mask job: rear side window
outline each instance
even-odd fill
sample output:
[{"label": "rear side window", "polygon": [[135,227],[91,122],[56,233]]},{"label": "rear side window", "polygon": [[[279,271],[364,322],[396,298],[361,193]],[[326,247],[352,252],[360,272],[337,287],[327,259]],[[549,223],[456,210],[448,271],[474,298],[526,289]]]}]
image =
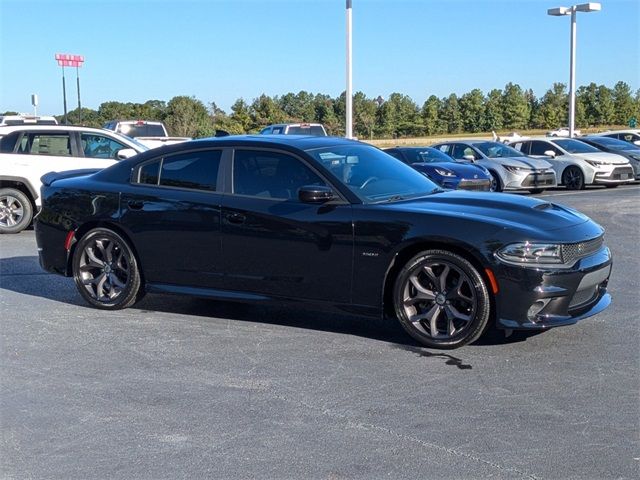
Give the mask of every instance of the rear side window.
[{"label": "rear side window", "polygon": [[138,172],[138,183],[150,185],[158,185],[168,187],[211,191],[215,191],[222,150],[217,150],[191,152],[167,157],[162,159],[142,165]]},{"label": "rear side window", "polygon": [[30,133],[24,135],[20,142],[17,149],[17,153],[25,154],[38,155],[65,156],[71,156],[71,143],[69,133]]},{"label": "rear side window", "polygon": [[15,147],[16,141],[20,135],[19,132],[7,135],[0,138],[0,153],[13,153]]}]

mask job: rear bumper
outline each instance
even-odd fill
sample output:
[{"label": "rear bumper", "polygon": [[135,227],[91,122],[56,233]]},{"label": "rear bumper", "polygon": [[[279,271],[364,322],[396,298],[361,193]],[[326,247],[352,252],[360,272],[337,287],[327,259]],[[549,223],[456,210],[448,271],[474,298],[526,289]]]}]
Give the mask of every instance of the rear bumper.
[{"label": "rear bumper", "polygon": [[597,252],[578,261],[575,266],[569,269],[542,270],[518,267],[504,266],[498,279],[500,290],[496,298],[496,303],[498,315],[497,324],[500,328],[511,329],[542,330],[552,327],[573,324],[580,320],[596,314],[607,308],[611,301],[611,297],[607,292],[607,286],[612,266],[612,258],[608,247],[603,247]]}]

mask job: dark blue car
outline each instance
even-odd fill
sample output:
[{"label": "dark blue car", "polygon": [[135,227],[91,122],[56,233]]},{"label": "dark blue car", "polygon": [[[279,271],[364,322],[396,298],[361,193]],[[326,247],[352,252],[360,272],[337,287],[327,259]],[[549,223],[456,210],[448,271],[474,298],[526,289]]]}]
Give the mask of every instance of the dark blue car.
[{"label": "dark blue car", "polygon": [[485,167],[468,162],[457,161],[438,150],[430,147],[396,147],[383,150],[384,151],[423,173],[433,181],[446,188],[485,191],[490,190],[491,178],[489,171]]}]

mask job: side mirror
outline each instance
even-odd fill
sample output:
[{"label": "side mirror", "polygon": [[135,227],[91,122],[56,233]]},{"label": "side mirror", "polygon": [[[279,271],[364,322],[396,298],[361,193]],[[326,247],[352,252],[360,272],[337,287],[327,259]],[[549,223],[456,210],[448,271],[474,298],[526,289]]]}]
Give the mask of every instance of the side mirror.
[{"label": "side mirror", "polygon": [[134,149],[130,148],[123,148],[118,151],[116,156],[118,160],[123,160],[131,157],[137,154],[137,153]]},{"label": "side mirror", "polygon": [[640,140],[637,140],[633,141],[633,144],[639,146],[640,146]]},{"label": "side mirror", "polygon": [[335,197],[333,191],[330,187],[313,185],[314,186],[304,186],[299,189],[298,194],[298,198],[301,202],[306,203],[324,203],[334,199]]},{"label": "side mirror", "polygon": [[556,157],[556,152],[552,150],[548,150],[544,152],[544,155],[549,157],[554,158]]},{"label": "side mirror", "polygon": [[475,162],[475,157],[472,155],[465,155],[464,154],[463,159],[470,162]]}]

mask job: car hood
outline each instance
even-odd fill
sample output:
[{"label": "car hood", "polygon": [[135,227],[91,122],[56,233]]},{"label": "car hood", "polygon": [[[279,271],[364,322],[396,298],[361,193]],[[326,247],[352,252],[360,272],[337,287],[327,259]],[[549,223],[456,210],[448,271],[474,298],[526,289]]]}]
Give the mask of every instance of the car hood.
[{"label": "car hood", "polygon": [[445,169],[456,173],[458,176],[466,178],[474,178],[475,175],[478,178],[490,178],[480,166],[469,163],[437,162],[430,162],[428,163],[418,163],[411,165],[416,169],[422,171],[430,171],[436,168]]},{"label": "car hood", "polygon": [[573,154],[573,155],[582,159],[603,162],[611,164],[624,164],[628,163],[628,159],[620,155],[606,152],[596,152],[598,153],[593,153]]},{"label": "car hood", "polygon": [[440,215],[491,223],[499,227],[508,228],[514,228],[536,232],[537,237],[542,232],[547,232],[576,226],[591,220],[581,213],[572,209],[533,198],[510,194],[500,193],[479,193],[456,190],[454,191],[445,191],[417,199],[391,203],[386,206],[391,209],[414,213],[428,213],[436,216]]},{"label": "car hood", "polygon": [[500,157],[496,158],[488,158],[487,160],[499,163],[502,165],[524,168],[535,169],[547,169],[552,168],[551,164],[545,160],[529,157]]}]

